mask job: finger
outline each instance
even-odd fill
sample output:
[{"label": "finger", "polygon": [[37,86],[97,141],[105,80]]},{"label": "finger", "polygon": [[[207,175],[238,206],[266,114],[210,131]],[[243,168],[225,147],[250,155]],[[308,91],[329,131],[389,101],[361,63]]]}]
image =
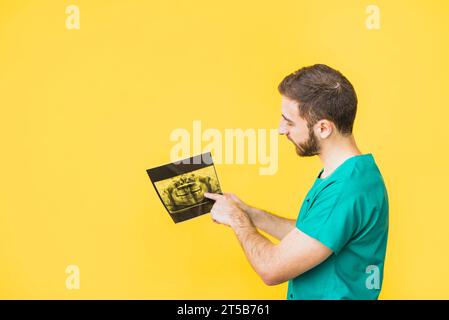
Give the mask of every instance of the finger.
[{"label": "finger", "polygon": [[235,201],[239,200],[239,199],[235,194],[231,193],[225,193],[223,194],[227,196]]},{"label": "finger", "polygon": [[236,195],[232,193],[226,193],[224,194],[239,205],[243,204],[242,200]]},{"label": "finger", "polygon": [[213,214],[212,213],[211,211],[211,218],[214,223],[219,224],[219,222],[215,219]]},{"label": "finger", "polygon": [[205,194],[204,192],[204,196],[210,199],[217,200],[221,199],[225,196],[218,194],[214,193],[210,193],[206,192]]}]

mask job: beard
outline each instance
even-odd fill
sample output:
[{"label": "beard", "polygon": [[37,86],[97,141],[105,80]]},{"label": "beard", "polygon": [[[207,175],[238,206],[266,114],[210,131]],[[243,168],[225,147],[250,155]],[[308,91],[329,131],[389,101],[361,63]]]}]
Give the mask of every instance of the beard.
[{"label": "beard", "polygon": [[319,155],[320,151],[320,146],[318,141],[312,129],[309,129],[309,136],[307,140],[305,142],[296,144],[295,142],[296,152],[298,156],[305,157],[310,157],[312,156]]}]

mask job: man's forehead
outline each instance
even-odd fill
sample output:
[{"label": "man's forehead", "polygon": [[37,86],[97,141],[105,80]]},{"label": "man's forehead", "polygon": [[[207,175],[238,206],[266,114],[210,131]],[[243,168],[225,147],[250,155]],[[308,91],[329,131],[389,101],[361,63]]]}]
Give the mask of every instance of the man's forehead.
[{"label": "man's forehead", "polygon": [[288,115],[291,117],[295,117],[299,116],[299,110],[298,106],[299,106],[298,102],[295,101],[287,97],[283,96],[282,96],[281,100],[282,106],[282,110],[283,114]]}]

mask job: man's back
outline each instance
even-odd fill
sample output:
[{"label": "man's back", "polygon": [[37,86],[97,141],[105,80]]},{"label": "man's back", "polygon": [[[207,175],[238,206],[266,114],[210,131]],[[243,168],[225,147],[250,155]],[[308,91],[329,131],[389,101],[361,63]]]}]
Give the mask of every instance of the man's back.
[{"label": "man's back", "polygon": [[342,164],[329,176],[325,178],[320,178],[322,170],[307,195],[301,207],[296,224],[297,229],[318,240],[334,252],[330,257],[314,268],[289,281],[287,299],[377,299],[382,282],[388,230],[388,197],[382,176],[371,154],[352,156]]}]

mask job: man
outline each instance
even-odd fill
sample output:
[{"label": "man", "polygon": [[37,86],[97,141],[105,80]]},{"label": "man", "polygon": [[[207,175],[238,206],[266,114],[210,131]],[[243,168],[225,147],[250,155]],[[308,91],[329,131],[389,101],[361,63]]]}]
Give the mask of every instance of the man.
[{"label": "man", "polygon": [[[324,165],[302,203],[297,220],[286,219],[248,205],[231,193],[220,194],[206,193],[207,197],[216,201],[211,211],[212,220],[230,226],[239,240],[247,258],[254,269],[267,285],[275,285],[288,281],[287,299],[377,299],[381,288],[388,230],[388,197],[382,176],[371,154],[361,154],[356,144],[352,132],[357,106],[357,98],[353,86],[340,72],[322,64],[303,68],[286,77],[278,86],[282,103],[282,114],[278,132],[286,137],[295,145],[298,156],[318,156]],[[276,245],[257,231],[258,228],[280,240]]]}]

